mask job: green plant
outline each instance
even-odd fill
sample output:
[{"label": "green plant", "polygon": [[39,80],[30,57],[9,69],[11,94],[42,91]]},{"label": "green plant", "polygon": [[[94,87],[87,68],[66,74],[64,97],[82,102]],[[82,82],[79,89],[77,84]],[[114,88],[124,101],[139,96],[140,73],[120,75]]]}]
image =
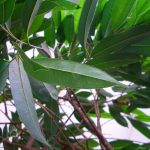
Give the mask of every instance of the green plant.
[{"label": "green plant", "polygon": [[[150,143],[135,144],[134,141],[124,140],[118,140],[109,143],[101,131],[100,118],[106,118],[115,119],[121,126],[128,127],[127,120],[139,131],[148,138],[150,138],[149,124],[143,122],[150,122],[150,117],[143,113],[139,108],[150,108],[150,71],[149,67],[150,53],[149,49],[150,35],[149,15],[150,13],[149,1],[145,0],[80,0],[77,4],[66,0],[0,0],[0,91],[2,91],[0,97],[0,102],[5,104],[5,112],[3,112],[10,121],[9,130],[6,123],[3,132],[0,127],[0,142],[3,142],[4,149],[54,149],[59,150],[72,149],[76,150],[85,149],[93,149],[100,144],[102,150],[123,149],[146,150],[150,149]],[[112,87],[113,91],[120,92],[119,98],[109,101],[106,99],[114,96],[102,88]],[[10,101],[15,106],[17,111],[9,118],[7,110],[7,101]],[[68,116],[62,106],[62,102],[69,102],[73,109],[72,114]],[[84,135],[84,126],[93,135],[97,137],[99,143]],[[73,114],[79,123],[66,124]],[[30,50],[34,51],[31,59],[24,53]],[[14,49],[9,53],[7,45],[8,40]],[[67,93],[63,96],[57,96],[63,89]],[[97,127],[90,117],[97,117]],[[119,81],[128,81],[131,83],[127,86]],[[51,12],[50,18],[44,18],[45,14]],[[94,89],[95,93],[85,91],[84,89]],[[109,113],[105,113],[104,107],[109,107]],[[63,115],[68,118],[66,122],[62,121]],[[39,31],[44,31],[44,36],[39,36]],[[34,103],[41,107],[36,110]],[[78,135],[83,135],[82,139],[77,138]],[[88,98],[93,95],[91,102]],[[37,48],[38,55],[34,55]],[[59,113],[61,108],[64,113]],[[136,115],[133,119],[132,114]],[[22,122],[25,126],[23,129]]]}]

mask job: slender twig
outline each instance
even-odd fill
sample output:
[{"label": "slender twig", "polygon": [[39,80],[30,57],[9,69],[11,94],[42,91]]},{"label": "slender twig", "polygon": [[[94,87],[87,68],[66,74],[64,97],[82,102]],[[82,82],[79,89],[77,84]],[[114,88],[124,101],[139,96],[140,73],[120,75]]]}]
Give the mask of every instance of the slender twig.
[{"label": "slender twig", "polygon": [[[49,113],[46,108],[47,107],[45,107],[41,104],[39,102],[35,101],[35,103],[39,105],[48,115],[54,123],[62,135],[69,144],[72,149],[74,150],[74,148],[64,134],[58,125],[55,121],[54,119]],[[59,118],[57,115],[56,116]],[[54,114],[54,113],[53,112],[53,114]],[[60,118],[60,120],[61,120],[61,119]]]},{"label": "slender twig", "polygon": [[10,33],[1,25],[0,24],[0,28],[3,30],[11,37],[17,42],[18,42],[31,47],[34,48],[36,48],[42,51],[50,58],[52,57],[49,55],[49,54],[44,48],[32,45],[21,41],[15,37]]}]

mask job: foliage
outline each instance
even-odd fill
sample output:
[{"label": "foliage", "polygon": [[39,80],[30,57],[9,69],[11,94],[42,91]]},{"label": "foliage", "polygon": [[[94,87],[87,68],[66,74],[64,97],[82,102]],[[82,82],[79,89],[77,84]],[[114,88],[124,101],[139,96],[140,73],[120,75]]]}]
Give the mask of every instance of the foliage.
[{"label": "foliage", "polygon": [[[150,20],[149,16],[150,12],[149,1],[145,0],[80,0],[76,3],[65,0],[0,0],[0,89],[1,93],[0,98],[0,103],[4,103],[5,107],[5,112],[0,111],[10,120],[2,130],[0,127],[0,142],[3,142],[4,149],[52,149],[58,150],[73,149],[77,150],[84,149],[92,149],[100,145],[101,149],[114,150],[124,150],[128,149],[141,150],[146,150],[150,149],[150,143],[136,143],[133,141],[119,139],[114,141],[108,142],[101,132],[100,118],[106,118],[113,119],[122,126],[127,127],[129,122],[140,132],[146,137],[150,139],[150,125],[144,122],[150,122],[150,117],[138,109],[143,108],[150,108],[150,71],[149,66],[150,56]],[[7,101],[11,101],[17,111],[9,118],[7,108]],[[67,101],[73,108],[71,115],[69,117],[63,106]],[[112,94],[102,88],[112,87],[112,91],[120,93],[117,99],[114,99]],[[99,140],[99,143],[89,137],[86,137],[84,127]],[[75,124],[71,119],[73,115],[79,121]],[[96,117],[98,123],[96,126],[91,117]],[[26,55],[28,51],[33,52],[31,58]],[[8,41],[13,46],[11,50],[8,47]],[[121,81],[128,81],[129,85],[124,85]],[[104,107],[109,107],[109,113],[105,111]],[[64,116],[68,118],[65,123],[63,120]],[[77,138],[78,135],[83,135],[83,138]],[[42,31],[44,36],[38,33]],[[62,90],[64,95],[60,96]],[[45,17],[48,13],[50,17]],[[39,108],[35,108],[35,103]],[[70,120],[71,124],[66,123]],[[93,89],[88,91],[84,89]],[[92,97],[90,101],[88,97]],[[37,49],[38,54],[35,53]]]}]

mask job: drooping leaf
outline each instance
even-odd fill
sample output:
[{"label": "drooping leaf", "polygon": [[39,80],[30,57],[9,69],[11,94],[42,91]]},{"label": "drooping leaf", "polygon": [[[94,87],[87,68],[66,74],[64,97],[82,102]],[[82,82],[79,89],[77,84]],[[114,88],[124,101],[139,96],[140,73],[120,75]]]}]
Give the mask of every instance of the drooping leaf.
[{"label": "drooping leaf", "polygon": [[28,34],[28,32],[32,24],[35,17],[42,2],[42,0],[35,0],[29,1],[31,0],[26,0],[24,6],[22,16],[22,22],[23,28],[26,34]]},{"label": "drooping leaf", "polygon": [[149,29],[150,25],[139,25],[141,26],[137,26],[131,29],[121,33],[112,35],[112,36],[107,37],[102,40],[101,41],[99,44],[98,43],[94,49],[93,48],[92,55],[94,57],[101,56],[109,54],[122,48],[138,42],[150,36],[150,31]]},{"label": "drooping leaf", "polygon": [[83,48],[84,46],[85,48],[87,40],[89,32],[92,22],[92,21],[94,17],[96,7],[97,1],[98,0],[86,0],[83,8],[82,11],[79,23],[78,30],[78,35],[79,41]]},{"label": "drooping leaf", "polygon": [[122,110],[119,106],[115,105],[109,105],[109,109],[110,113],[115,120],[121,125],[125,127],[128,127],[128,124],[124,117],[119,113],[123,111]]},{"label": "drooping leaf", "polygon": [[[60,85],[73,88],[87,88],[85,89],[92,88],[98,88],[107,87],[115,85],[126,86],[120,83],[101,70],[85,65],[70,61],[66,61],[58,59],[53,59],[47,58],[30,60],[24,53],[20,47],[15,43],[13,41],[14,46],[16,47],[20,54],[23,59],[25,69],[28,74],[36,79],[41,81],[43,82],[50,83],[56,85]],[[60,79],[60,75],[62,79],[61,81]]]},{"label": "drooping leaf", "polygon": [[[58,129],[55,124],[52,120],[45,111],[44,116],[44,126],[46,130],[46,136],[49,141],[51,140],[51,139],[56,133]],[[59,108],[57,103],[58,102],[52,99],[50,99],[50,101],[46,103],[46,107],[55,113],[58,117],[60,116],[59,112]],[[55,117],[55,116],[50,113],[50,114],[54,119],[58,126],[59,126],[59,119]]]},{"label": "drooping leaf", "polygon": [[52,17],[54,22],[54,26],[56,30],[57,30],[61,22],[61,11],[57,11],[53,10],[52,13]]},{"label": "drooping leaf", "polygon": [[112,27],[111,18],[112,12],[115,2],[115,0],[109,0],[107,3],[103,13],[102,20],[102,29],[101,27],[102,31],[103,37],[107,37],[110,33],[112,31]]},{"label": "drooping leaf", "polygon": [[112,12],[112,25],[115,31],[116,30],[125,22],[125,21],[131,12],[134,7],[134,4],[135,6],[137,0],[131,0],[133,1],[129,0],[125,0],[120,3],[120,2],[119,0],[115,0],[115,3],[114,8]]},{"label": "drooping leaf", "polygon": [[51,98],[51,97],[56,100],[58,99],[58,93],[56,87],[56,86],[42,82],[39,81],[35,79],[30,76],[29,77],[30,82],[31,86],[31,87],[34,93],[41,99],[45,101],[49,101]]},{"label": "drooping leaf", "polygon": [[8,62],[7,62],[0,60],[0,94],[3,89],[5,85],[7,78],[9,65]]},{"label": "drooping leaf", "polygon": [[0,3],[0,23],[4,25],[5,22],[9,19],[12,14],[15,4],[15,0],[8,0],[6,1],[2,1],[4,2]]},{"label": "drooping leaf", "polygon": [[140,127],[141,123],[140,121],[140,125],[139,123],[136,123],[138,122],[133,119],[129,117],[127,117],[128,119],[135,128],[144,135],[148,138],[150,139],[150,129],[144,126],[143,127],[143,123],[142,122],[142,127],[141,125]]},{"label": "drooping leaf", "polygon": [[29,81],[26,73],[24,70],[21,60],[19,58],[18,62],[15,60],[14,60],[10,63],[9,72],[9,76],[11,88],[12,93],[16,108],[19,115],[22,121],[25,125],[27,129],[32,136],[39,141],[48,145],[48,144],[43,136],[43,135],[41,132],[40,127],[38,123],[38,120],[34,104],[34,102],[33,98]]},{"label": "drooping leaf", "polygon": [[91,60],[88,62],[87,63],[88,65],[93,66],[100,69],[106,69],[114,67],[118,67],[124,65],[136,62],[143,60],[140,56],[134,54],[126,53],[114,53],[116,54],[111,54],[100,57],[95,58]]}]

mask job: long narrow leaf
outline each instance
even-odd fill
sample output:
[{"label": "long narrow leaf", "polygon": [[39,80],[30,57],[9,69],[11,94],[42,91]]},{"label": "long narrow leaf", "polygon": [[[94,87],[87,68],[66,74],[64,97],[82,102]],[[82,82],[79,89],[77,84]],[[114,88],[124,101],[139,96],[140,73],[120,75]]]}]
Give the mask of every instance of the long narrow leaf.
[{"label": "long narrow leaf", "polygon": [[92,57],[94,57],[106,55],[118,50],[122,48],[138,42],[150,36],[150,25],[139,25],[141,26],[137,26],[131,29],[124,32],[107,37],[102,40],[101,41],[94,49],[92,53]]},{"label": "long narrow leaf", "polygon": [[132,9],[136,3],[137,0],[123,0],[120,4],[120,0],[115,0],[115,4],[112,14],[112,25],[114,29],[115,30],[119,28],[125,21],[129,15],[132,10]]},{"label": "long narrow leaf", "polygon": [[76,88],[84,88],[88,89],[95,88],[100,88],[112,86],[116,85],[125,86],[110,76],[106,73],[100,70],[90,66],[70,61],[66,61],[58,59],[53,59],[47,58],[30,60],[24,53],[20,47],[15,43],[13,43],[19,52],[21,56],[24,61],[24,66],[27,73],[34,78],[40,81],[56,85],[67,86],[65,87]]},{"label": "long narrow leaf", "polygon": [[78,30],[78,37],[80,42],[83,47],[87,46],[86,45],[87,40],[89,32],[92,22],[92,21],[94,17],[96,7],[97,1],[98,0],[86,0],[83,8],[82,11],[79,23]]},{"label": "long narrow leaf", "polygon": [[48,144],[42,134],[40,128],[34,104],[34,102],[33,98],[29,81],[26,73],[23,67],[21,60],[18,60],[18,64],[16,60],[14,60],[10,63],[9,72],[9,76],[11,88],[12,93],[16,108],[19,115],[22,121],[25,125],[30,134],[36,139],[41,142],[47,145],[49,145]]},{"label": "long narrow leaf", "polygon": [[4,26],[4,24],[10,17],[13,11],[15,4],[15,0],[9,0],[5,1],[1,3],[0,4],[0,24],[1,22]]},{"label": "long narrow leaf", "polygon": [[22,16],[22,23],[25,33],[27,34],[37,13],[42,1],[43,0],[35,0],[29,1],[31,0],[26,0],[24,6]]},{"label": "long narrow leaf", "polygon": [[9,68],[8,62],[3,62],[5,61],[0,60],[0,94],[3,89],[5,85],[8,73],[8,66]]}]

